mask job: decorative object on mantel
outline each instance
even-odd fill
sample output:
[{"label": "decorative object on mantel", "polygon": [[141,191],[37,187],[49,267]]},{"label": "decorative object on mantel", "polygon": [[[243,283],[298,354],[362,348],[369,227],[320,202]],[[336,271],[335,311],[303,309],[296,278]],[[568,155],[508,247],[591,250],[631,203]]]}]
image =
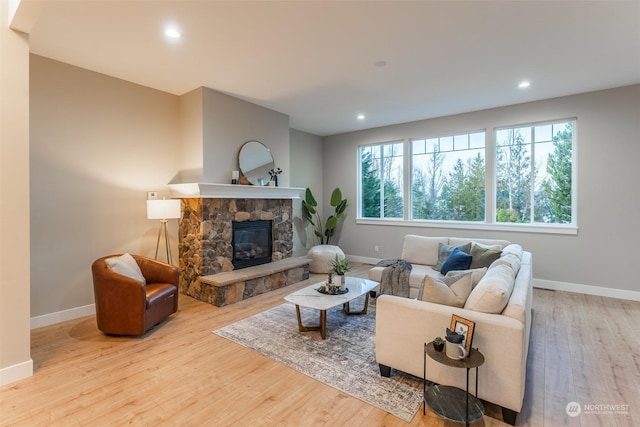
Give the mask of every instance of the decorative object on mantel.
[{"label": "decorative object on mantel", "polygon": [[276,169],[273,169],[269,170],[269,174],[271,177],[270,186],[272,181],[274,184],[272,185],[277,186],[278,186],[278,175],[282,173],[281,167]]},{"label": "decorative object on mantel", "polygon": [[273,170],[274,166],[274,162],[273,157],[270,151],[265,145],[258,141],[247,141],[241,148],[238,157],[239,167],[242,174],[250,184],[262,186],[267,185],[269,179],[269,171]]},{"label": "decorative object on mantel", "polygon": [[239,178],[239,171],[235,170],[236,171],[232,171],[232,176],[231,183],[234,184],[238,184]]},{"label": "decorative object on mantel", "polygon": [[334,214],[329,217],[324,225],[321,217],[317,209],[317,203],[311,191],[308,187],[305,192],[305,197],[302,203],[302,213],[303,219],[309,222],[314,228],[314,235],[319,238],[321,244],[329,244],[330,240],[333,235],[339,219],[342,217],[348,205],[347,200],[342,198],[342,194],[340,188],[335,188],[332,193],[330,200],[330,205],[335,208]]},{"label": "decorative object on mantel", "polygon": [[147,200],[147,219],[160,219],[160,227],[158,233],[156,249],[154,258],[157,260],[160,240],[162,232],[164,232],[166,249],[167,263],[172,264],[172,258],[169,243],[169,239],[167,227],[167,219],[177,219],[181,217],[181,201],[177,199],[173,199],[167,200],[163,198],[162,200]]}]

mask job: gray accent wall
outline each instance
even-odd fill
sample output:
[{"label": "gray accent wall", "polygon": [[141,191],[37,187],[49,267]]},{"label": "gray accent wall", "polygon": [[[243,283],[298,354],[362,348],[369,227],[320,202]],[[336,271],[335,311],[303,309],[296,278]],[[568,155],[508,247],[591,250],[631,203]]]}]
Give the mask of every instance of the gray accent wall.
[{"label": "gray accent wall", "polygon": [[[630,86],[462,114],[347,133],[324,138],[324,189],[341,187],[351,203],[340,237],[339,246],[348,254],[368,258],[395,258],[400,257],[404,235],[409,233],[431,236],[452,236],[505,239],[520,244],[533,254],[533,275],[538,282],[563,283],[576,287],[589,286],[636,292],[640,290],[635,274],[629,274],[636,262],[640,233],[636,219],[640,210],[639,184],[640,175],[640,85]],[[577,185],[578,235],[563,235],[534,233],[356,224],[357,146],[365,144],[486,129],[489,134],[495,127],[577,117]],[[373,250],[378,244],[379,252]]]},{"label": "gray accent wall", "polygon": [[[323,152],[322,137],[296,130],[291,128],[290,133],[291,179],[291,187],[302,188],[309,188],[321,207],[325,203],[323,188]],[[294,256],[302,256],[307,254],[309,248],[317,244],[317,239],[313,233],[311,225],[301,219],[301,200],[293,200],[294,222]]]}]

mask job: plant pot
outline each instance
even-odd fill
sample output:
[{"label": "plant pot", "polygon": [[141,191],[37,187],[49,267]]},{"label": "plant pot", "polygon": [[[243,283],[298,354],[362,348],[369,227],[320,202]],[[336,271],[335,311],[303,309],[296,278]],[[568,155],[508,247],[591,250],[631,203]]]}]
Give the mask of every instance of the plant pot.
[{"label": "plant pot", "polygon": [[334,280],[337,287],[338,285],[341,291],[345,289],[345,275],[336,275]]},{"label": "plant pot", "polygon": [[433,346],[436,351],[438,352],[442,352],[444,348],[444,342],[443,342],[439,344],[435,344],[437,343],[433,342]]}]

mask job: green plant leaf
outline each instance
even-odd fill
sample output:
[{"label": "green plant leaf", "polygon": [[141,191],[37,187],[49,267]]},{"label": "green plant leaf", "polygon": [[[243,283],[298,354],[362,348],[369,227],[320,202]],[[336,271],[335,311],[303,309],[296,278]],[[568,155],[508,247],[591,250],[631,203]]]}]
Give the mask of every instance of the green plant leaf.
[{"label": "green plant leaf", "polygon": [[303,210],[307,210],[306,211],[309,215],[316,214],[316,210],[315,207],[310,205],[304,201],[302,201],[302,206]]},{"label": "green plant leaf", "polygon": [[341,202],[342,200],[342,196],[341,191],[339,188],[335,188],[332,193],[330,200],[330,204],[333,208],[334,207],[338,206]]},{"label": "green plant leaf", "polygon": [[307,204],[313,208],[317,207],[317,202],[313,195],[312,194],[311,190],[308,188],[306,188],[305,195],[305,200]]},{"label": "green plant leaf", "polygon": [[326,222],[326,227],[327,231],[333,231],[335,228],[337,224],[338,218],[337,218],[333,215],[329,217]]},{"label": "green plant leaf", "polygon": [[343,199],[336,208],[335,210],[336,212],[336,216],[339,217],[343,214],[347,207],[347,200],[345,199]]}]

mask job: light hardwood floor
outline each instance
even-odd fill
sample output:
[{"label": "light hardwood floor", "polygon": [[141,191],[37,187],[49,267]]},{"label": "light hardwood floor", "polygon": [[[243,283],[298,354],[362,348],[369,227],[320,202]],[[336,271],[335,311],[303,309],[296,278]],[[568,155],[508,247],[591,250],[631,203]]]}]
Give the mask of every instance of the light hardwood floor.
[{"label": "light hardwood floor", "polygon": [[[179,311],[158,327],[139,338],[108,337],[98,331],[93,316],[32,330],[32,356],[34,363],[34,376],[0,388],[0,426],[117,426],[121,425],[156,426],[450,426],[429,412],[423,417],[421,409],[410,424],[215,334],[213,330],[282,303],[284,295],[323,278],[313,275],[310,280],[229,306],[218,308],[181,295]],[[614,299],[535,289],[534,310],[525,403],[517,424],[533,426],[634,426],[633,418],[640,419],[640,341],[637,329],[640,324],[640,303]],[[629,405],[625,414],[610,414],[600,406],[595,414],[582,414],[577,417],[568,417],[564,408],[571,400],[582,404]],[[475,425],[504,426],[499,409],[487,404],[488,415]],[[351,274],[365,277],[369,266],[360,264]]]}]

